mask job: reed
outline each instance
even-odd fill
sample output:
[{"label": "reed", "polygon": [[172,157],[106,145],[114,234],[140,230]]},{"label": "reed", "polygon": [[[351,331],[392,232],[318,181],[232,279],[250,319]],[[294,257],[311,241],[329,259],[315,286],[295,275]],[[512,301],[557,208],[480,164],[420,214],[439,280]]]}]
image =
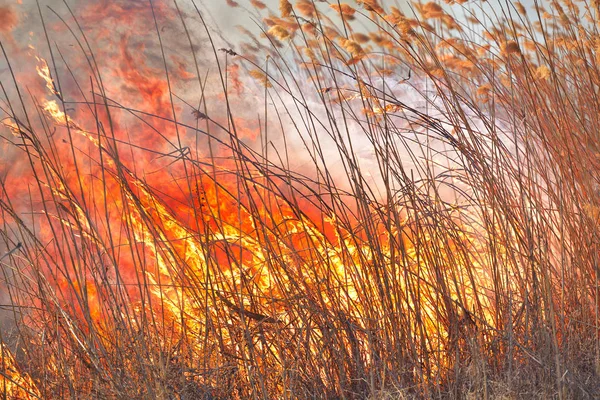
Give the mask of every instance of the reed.
[{"label": "reed", "polygon": [[[6,398],[158,398],[162,399],[279,398],[359,398],[382,399],[435,398],[594,398],[600,389],[598,242],[600,145],[597,2],[554,1],[529,8],[513,2],[461,4],[413,3],[405,11],[378,0],[360,0],[353,4],[307,0],[241,4],[228,0],[234,11],[251,13],[261,22],[259,33],[232,47],[209,26],[206,12],[192,1],[150,3],[121,11],[154,30],[146,36],[135,23],[122,29],[143,39],[93,32],[86,19],[66,5],[38,10],[47,42],[35,45],[37,76],[25,75],[3,40],[1,80],[2,150],[10,164],[0,164],[0,297],[3,301],[0,334],[0,393]],[[107,58],[106,40],[121,49],[115,59]],[[61,33],[50,33],[47,24],[62,25]]]}]

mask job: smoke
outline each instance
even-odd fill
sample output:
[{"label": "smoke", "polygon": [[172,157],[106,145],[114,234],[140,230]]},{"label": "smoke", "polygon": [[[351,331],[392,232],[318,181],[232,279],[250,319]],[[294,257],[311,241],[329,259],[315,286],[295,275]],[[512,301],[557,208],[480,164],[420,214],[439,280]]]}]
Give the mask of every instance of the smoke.
[{"label": "smoke", "polygon": [[[208,141],[193,128],[198,124],[197,115],[207,114],[211,121],[206,129],[219,139],[228,141],[228,135],[221,127],[229,124],[220,75],[227,75],[228,98],[239,138],[257,152],[276,160],[276,152],[285,150],[288,154],[285,167],[315,176],[314,159],[319,158],[327,162],[321,166],[332,172],[337,184],[347,189],[349,182],[339,145],[354,153],[358,166],[373,188],[382,187],[381,160],[376,156],[372,139],[367,136],[359,117],[345,118],[338,105],[327,111],[329,94],[322,97],[307,75],[296,66],[292,58],[287,59],[299,87],[294,99],[275,85],[266,99],[264,89],[244,73],[245,64],[239,58],[217,51],[218,68],[212,48],[237,48],[241,42],[250,40],[235,29],[219,30],[227,17],[228,27],[239,22],[253,34],[259,32],[255,23],[261,17],[243,2],[235,9],[211,2],[198,2],[199,14],[191,1],[177,1],[178,8],[170,1],[139,2],[123,1],[78,1],[68,10],[61,1],[43,2],[40,16],[34,1],[18,6],[19,14],[7,6],[11,29],[18,33],[20,52],[13,52],[11,61],[17,68],[17,81],[27,86],[34,98],[59,100],[49,92],[35,70],[35,55],[48,61],[49,71],[67,104],[69,116],[93,133],[95,122],[83,104],[94,99],[109,104],[114,115],[111,122],[119,140],[135,144],[136,148],[129,148],[132,169],[157,171],[167,167],[168,160],[155,155],[177,152],[186,147],[192,148],[201,155],[208,156]],[[376,82],[376,86],[392,88],[392,95],[422,111],[432,104],[425,93],[426,82],[414,76],[410,82]],[[408,169],[418,170],[416,163],[422,148],[410,126],[400,118],[392,118],[395,134],[393,145],[402,153]],[[3,151],[4,160],[12,160],[3,166],[3,176],[10,167],[17,178],[24,173],[14,162],[23,152],[12,146]],[[447,154],[444,143],[428,137],[427,147],[433,152]],[[355,99],[347,105],[355,116],[362,114],[361,99]],[[308,145],[316,138],[320,143],[318,154]],[[356,82],[341,80],[340,86],[352,88]],[[3,81],[10,82],[10,77],[5,67],[2,72]],[[170,119],[191,127],[177,129]],[[49,38],[47,42],[40,18],[44,19]],[[265,58],[255,60],[263,69],[267,62]],[[15,90],[10,86],[8,98],[15,99]],[[277,2],[265,2],[269,8],[277,9]],[[337,125],[330,125],[329,117],[334,117]],[[213,43],[208,38],[206,28],[210,32]],[[304,104],[298,104],[297,98],[303,98]],[[305,109],[310,109],[313,115],[306,115]],[[283,48],[284,57],[291,51]],[[5,129],[3,136],[10,137]]]},{"label": "smoke", "polygon": [[[331,97],[337,90],[322,94],[290,56],[286,61],[292,64],[288,72],[297,82],[288,94],[285,81],[273,82],[268,92],[242,71],[249,66],[236,57],[220,50],[247,39],[232,31],[222,32],[215,26],[204,26],[202,20],[211,25],[223,15],[217,6],[200,9],[200,15],[190,2],[178,2],[179,10],[170,1],[139,2],[122,1],[80,1],[72,4],[69,11],[62,2],[45,2],[41,8],[41,16],[34,1],[13,8],[4,6],[2,15],[17,46],[8,54],[18,84],[28,94],[19,100],[7,64],[1,64],[0,75],[8,90],[5,102],[17,105],[22,99],[34,112],[31,119],[38,129],[46,129],[38,120],[48,118],[45,102],[54,102],[82,132],[94,133],[101,129],[111,130],[121,149],[120,159],[129,169],[158,183],[176,182],[178,171],[171,167],[176,154],[192,148],[200,159],[209,155],[208,135],[227,143],[233,130],[242,143],[285,168],[312,178],[319,176],[318,167],[331,173],[336,188],[351,189],[347,162],[349,153],[379,201],[385,199],[382,171],[389,160],[375,152],[383,146],[365,127],[361,97],[338,104]],[[23,151],[22,144],[8,126],[1,128],[0,177],[25,214],[43,207],[39,199],[29,199],[31,179],[29,162]],[[417,132],[406,120],[401,109],[398,116],[389,119],[392,136],[387,146],[397,152],[396,160],[419,177],[419,161],[433,154],[446,154],[439,163],[449,159],[445,142],[425,132]],[[434,116],[436,102],[427,96],[427,82],[414,76],[409,82],[373,81],[374,86],[392,90],[391,96]],[[48,141],[56,144],[65,168],[74,170],[74,160],[64,144],[70,142],[85,159],[98,159],[88,135],[71,135],[64,120],[49,130]],[[341,75],[337,83],[344,93],[357,93],[356,80]],[[91,165],[79,173],[93,178],[98,171]],[[47,61],[47,80],[40,76],[41,58]],[[1,119],[15,123],[7,107],[3,107]],[[257,66],[267,68],[267,58],[256,58]],[[21,122],[26,120],[20,108],[14,107]],[[221,77],[228,88],[226,102]],[[109,105],[111,118],[101,108]],[[40,18],[50,36],[47,41]],[[229,106],[235,128],[230,127]],[[212,42],[207,38],[206,27],[211,34]],[[437,109],[444,108],[438,99]],[[243,18],[235,14],[234,22]]]}]

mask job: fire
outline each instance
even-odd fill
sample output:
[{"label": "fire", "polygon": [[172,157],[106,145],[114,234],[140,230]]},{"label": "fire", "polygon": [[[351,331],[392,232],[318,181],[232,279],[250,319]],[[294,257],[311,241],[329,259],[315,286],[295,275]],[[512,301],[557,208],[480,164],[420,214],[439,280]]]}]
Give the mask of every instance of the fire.
[{"label": "fire", "polygon": [[[158,191],[125,167],[108,151],[102,161],[88,153],[113,182],[109,196],[125,200],[113,209],[109,230],[128,228],[127,246],[144,248],[142,259],[126,268],[132,275],[122,283],[132,286],[138,279],[146,282],[152,297],[127,289],[134,311],[122,317],[137,323],[147,312],[154,318],[162,318],[178,335],[199,334],[222,324],[256,324],[273,333],[284,327],[295,326],[290,332],[294,335],[302,329],[316,329],[304,314],[309,306],[290,307],[286,299],[297,298],[301,303],[306,293],[318,294],[320,312],[335,310],[354,324],[363,325],[366,317],[361,306],[375,293],[364,293],[365,282],[373,279],[378,268],[390,272],[388,278],[396,282],[398,295],[408,290],[406,279],[422,280],[420,294],[404,300],[408,307],[420,308],[420,319],[428,334],[422,350],[450,351],[444,345],[452,327],[441,323],[437,303],[451,299],[440,298],[434,283],[438,268],[452,268],[463,288],[450,288],[452,308],[469,320],[472,309],[489,300],[479,299],[475,288],[490,287],[485,272],[485,260],[453,260],[454,265],[425,263],[420,249],[432,243],[450,255],[460,246],[473,246],[475,253],[485,238],[461,228],[456,241],[441,244],[433,233],[417,233],[413,222],[426,217],[406,211],[399,225],[389,226],[374,212],[369,215],[370,234],[379,235],[377,252],[370,245],[366,233],[354,233],[352,229],[364,229],[352,219],[347,226],[335,213],[305,202],[300,215],[290,200],[267,188],[245,188],[242,195],[234,195],[245,185],[263,180],[270,186],[269,177],[254,167],[246,171],[247,177],[240,176],[231,162],[206,159],[203,164],[212,166],[207,170],[200,169],[201,160],[188,165],[193,171],[191,201],[181,203],[174,210]],[[81,331],[97,330],[110,337],[112,328],[102,319],[107,317],[104,290],[94,284],[95,277],[91,274],[86,285],[65,278],[57,283],[61,294],[73,292],[85,297],[87,310],[76,308],[76,314],[94,322],[86,328],[80,327],[77,321],[64,314],[68,333],[82,349],[87,349]],[[48,215],[74,234],[74,238],[98,247],[106,243],[108,231],[100,232],[81,205],[72,201],[71,183],[56,175],[57,187],[51,190],[66,206]],[[56,100],[44,99],[43,109],[56,125],[72,129],[100,151],[104,140],[93,135],[61,109]],[[246,352],[231,333],[222,333],[221,351]],[[236,119],[237,133],[244,138],[257,139],[256,127],[242,119]],[[44,60],[37,58],[41,66],[38,71],[50,94],[58,96]],[[161,87],[132,72],[127,79],[135,82],[145,96],[146,88]],[[472,263],[470,270],[480,271],[481,275],[468,277],[463,275],[462,262]],[[398,242],[404,252],[401,270],[393,254]],[[204,347],[190,343],[191,351],[201,358],[208,356]],[[388,105],[383,109],[373,107],[373,113],[382,114],[397,111],[399,106]],[[321,351],[318,339],[310,343],[311,357],[317,357]],[[164,181],[160,193],[175,189],[176,180]],[[280,352],[275,344],[261,343],[261,351]],[[76,272],[75,264],[65,268],[66,277]],[[493,316],[486,312],[484,324],[494,324]],[[80,175],[79,181],[91,190],[97,190]],[[157,110],[163,107],[161,100],[152,103]],[[157,98],[163,95],[148,88]],[[103,346],[110,348],[113,344],[108,340]],[[351,100],[360,98],[361,94],[354,94]],[[102,194],[93,192],[91,199]],[[163,337],[169,347],[169,337]],[[441,362],[436,368],[445,368]]]},{"label": "fire", "polygon": [[[50,92],[60,98],[61,94],[56,88],[56,84],[51,75],[49,66],[47,62],[42,58],[35,56],[35,57],[38,62],[36,66],[36,70],[41,78],[46,82],[46,86]],[[30,49],[35,51],[34,47],[30,45]]]},{"label": "fire", "polygon": [[[554,372],[566,383],[563,345],[584,326],[593,326],[594,286],[584,287],[569,304],[566,282],[577,282],[590,265],[575,259],[595,250],[594,243],[578,241],[579,229],[596,222],[598,206],[593,198],[593,179],[575,164],[569,148],[543,147],[546,137],[534,135],[537,122],[549,133],[553,118],[504,114],[517,101],[507,89],[529,75],[542,90],[560,75],[559,66],[526,65],[529,50],[508,36],[482,51],[466,40],[434,36],[462,29],[444,7],[433,2],[415,7],[423,22],[375,0],[333,5],[328,12],[342,19],[339,26],[321,12],[319,3],[280,1],[281,18],[271,15],[265,20],[265,45],[257,39],[239,46],[252,53],[222,48],[214,64],[203,60],[189,25],[195,16],[188,9],[120,4],[92,4],[81,12],[86,22],[96,23],[105,6],[111,10],[111,20],[145,28],[149,19],[159,41],[142,29],[138,36],[120,26],[93,29],[81,42],[103,44],[96,54],[45,58],[31,45],[37,78],[21,77],[31,93],[1,108],[20,176],[14,180],[9,166],[1,165],[0,218],[6,253],[7,280],[22,341],[13,356],[1,336],[2,365],[0,383],[9,397],[109,396],[158,398],[211,396],[229,398],[298,396],[349,397],[373,394],[377,387],[408,387],[426,395],[453,389],[450,382],[481,378],[487,394],[489,374],[503,375],[505,359],[511,367],[556,364]],[[368,34],[354,31],[353,22],[367,16],[378,28]],[[190,40],[190,58],[173,38]],[[544,102],[522,100],[535,113]],[[45,360],[28,367],[19,358]],[[562,189],[571,178],[578,190]],[[544,164],[556,160],[557,169],[549,171]],[[483,61],[476,59],[494,51],[498,53]],[[257,13],[268,6],[254,1]],[[468,71],[469,80],[454,76]]]},{"label": "fire", "polygon": [[14,136],[19,137],[20,137],[20,129],[16,122],[9,118],[0,121],[0,122],[12,132]]},{"label": "fire", "polygon": [[43,108],[54,121],[58,124],[65,124],[71,128],[78,129],[76,130],[82,131],[82,129],[66,114],[61,110],[56,100],[46,100],[44,103]]},{"label": "fire", "polygon": [[[364,317],[358,304],[368,300],[361,291],[362,279],[370,279],[368,273],[357,270],[357,265],[393,270],[397,261],[390,257],[390,249],[397,237],[402,238],[402,246],[405,250],[405,268],[424,282],[419,303],[429,333],[427,348],[440,348],[448,332],[441,326],[435,304],[440,299],[430,283],[435,277],[432,273],[441,265],[428,265],[418,261],[421,256],[412,241],[410,220],[419,220],[419,215],[407,216],[388,233],[381,224],[376,233],[381,236],[380,254],[376,256],[365,238],[348,232],[333,214],[324,216],[321,226],[307,216],[297,215],[283,197],[268,192],[270,207],[262,206],[251,212],[250,205],[265,201],[260,190],[250,190],[244,203],[232,194],[241,182],[235,171],[222,168],[216,181],[205,175],[200,182],[193,182],[200,187],[201,200],[179,208],[179,213],[170,210],[167,204],[146,184],[130,172],[116,179],[124,192],[131,212],[120,222],[130,227],[135,242],[144,246],[148,257],[156,263],[156,269],[144,271],[155,301],[162,304],[162,315],[173,322],[180,333],[208,329],[207,324],[198,322],[206,318],[205,311],[213,307],[229,309],[232,318],[243,318],[284,326],[293,323],[299,316],[285,305],[284,299],[296,296],[294,279],[301,277],[306,292],[325,293],[322,287],[336,286],[335,297],[324,296],[321,300],[324,307],[342,308],[348,317],[359,321]],[[462,276],[464,292],[453,291],[453,299],[461,305],[458,312],[469,313],[476,295]],[[85,134],[78,124],[59,110],[56,101],[47,100],[44,108],[58,125],[67,120],[70,126]],[[215,270],[213,298],[187,290],[188,282],[205,282]],[[94,237],[89,226],[63,218],[58,218],[65,227],[75,230],[92,242],[102,240]],[[450,255],[460,243],[472,243],[474,247],[483,238],[477,238],[475,232],[468,236],[461,230],[464,240],[447,244]],[[471,285],[478,287],[488,286],[484,265],[475,267],[483,274]],[[97,321],[102,312],[102,304],[90,301],[92,318]],[[181,215],[195,215],[197,227],[180,221]],[[75,221],[86,221],[85,210],[75,207]],[[114,161],[106,162],[107,172],[118,177]],[[438,239],[426,232],[420,246]],[[288,276],[283,278],[274,265],[286,266]],[[400,283],[406,278],[402,272],[392,277]],[[56,193],[68,202],[64,187]],[[213,311],[210,316],[216,321],[224,317]],[[278,260],[274,263],[272,246],[276,246]],[[315,357],[320,350],[315,343],[312,347]],[[96,147],[99,141],[86,135]],[[458,259],[455,271],[463,271]],[[244,287],[238,296],[230,295]],[[378,225],[377,217],[373,215],[373,224]],[[175,323],[182,314],[187,317]],[[493,323],[489,314],[486,323]]]},{"label": "fire", "polygon": [[40,393],[33,381],[27,374],[21,373],[17,363],[10,351],[3,343],[0,343],[0,389],[6,398],[17,399],[42,398]]}]

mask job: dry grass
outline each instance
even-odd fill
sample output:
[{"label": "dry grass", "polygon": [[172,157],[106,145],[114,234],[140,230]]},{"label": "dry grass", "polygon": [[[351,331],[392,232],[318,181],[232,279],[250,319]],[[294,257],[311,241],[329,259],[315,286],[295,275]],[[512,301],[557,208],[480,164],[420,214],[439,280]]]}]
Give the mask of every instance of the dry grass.
[{"label": "dry grass", "polygon": [[[414,17],[374,0],[357,1],[358,7],[301,0],[291,7],[283,0],[264,21],[264,37],[220,52],[199,9],[148,5],[146,26],[156,24],[154,45],[159,61],[154,69],[130,59],[120,78],[137,85],[114,87],[75,15],[43,12],[44,19],[61,17],[76,44],[68,53],[50,37],[47,41],[48,65],[37,61],[48,88],[37,91],[29,88],[3,43],[2,102],[2,149],[18,168],[3,171],[0,194],[1,280],[6,322],[0,330],[0,392],[7,398],[359,398],[382,399],[441,398],[594,398],[600,390],[599,294],[598,275],[600,198],[597,88],[600,81],[596,3],[562,2],[529,10],[509,2],[470,15],[467,6],[453,6],[468,14],[464,24],[437,3],[414,4]],[[180,88],[164,30],[158,27],[166,19],[185,39],[194,90],[183,92]],[[139,104],[122,104],[118,88],[144,97]],[[262,2],[254,1],[253,13],[267,12]],[[195,39],[206,28],[201,51]]]}]

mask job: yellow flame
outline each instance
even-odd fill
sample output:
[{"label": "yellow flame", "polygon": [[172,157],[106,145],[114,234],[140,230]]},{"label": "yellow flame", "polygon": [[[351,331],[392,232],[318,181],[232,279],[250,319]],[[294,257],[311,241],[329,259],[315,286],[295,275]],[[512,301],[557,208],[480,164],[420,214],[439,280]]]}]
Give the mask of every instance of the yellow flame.
[{"label": "yellow flame", "polygon": [[2,343],[0,343],[0,391],[6,398],[15,399],[26,399],[41,398],[41,394],[28,374],[19,372],[21,371],[9,349]]},{"label": "yellow flame", "polygon": [[[46,83],[46,87],[50,90],[50,92],[59,97],[61,97],[61,95],[57,88],[53,78],[51,74],[50,69],[46,60],[36,55],[34,56],[38,62],[36,66],[36,70],[39,76],[44,79]],[[28,45],[31,50],[36,50],[32,45]]]},{"label": "yellow flame", "polygon": [[1,119],[0,123],[5,126],[12,132],[15,137],[20,137],[21,130],[17,124],[13,119],[9,118],[6,118],[2,120]]}]

